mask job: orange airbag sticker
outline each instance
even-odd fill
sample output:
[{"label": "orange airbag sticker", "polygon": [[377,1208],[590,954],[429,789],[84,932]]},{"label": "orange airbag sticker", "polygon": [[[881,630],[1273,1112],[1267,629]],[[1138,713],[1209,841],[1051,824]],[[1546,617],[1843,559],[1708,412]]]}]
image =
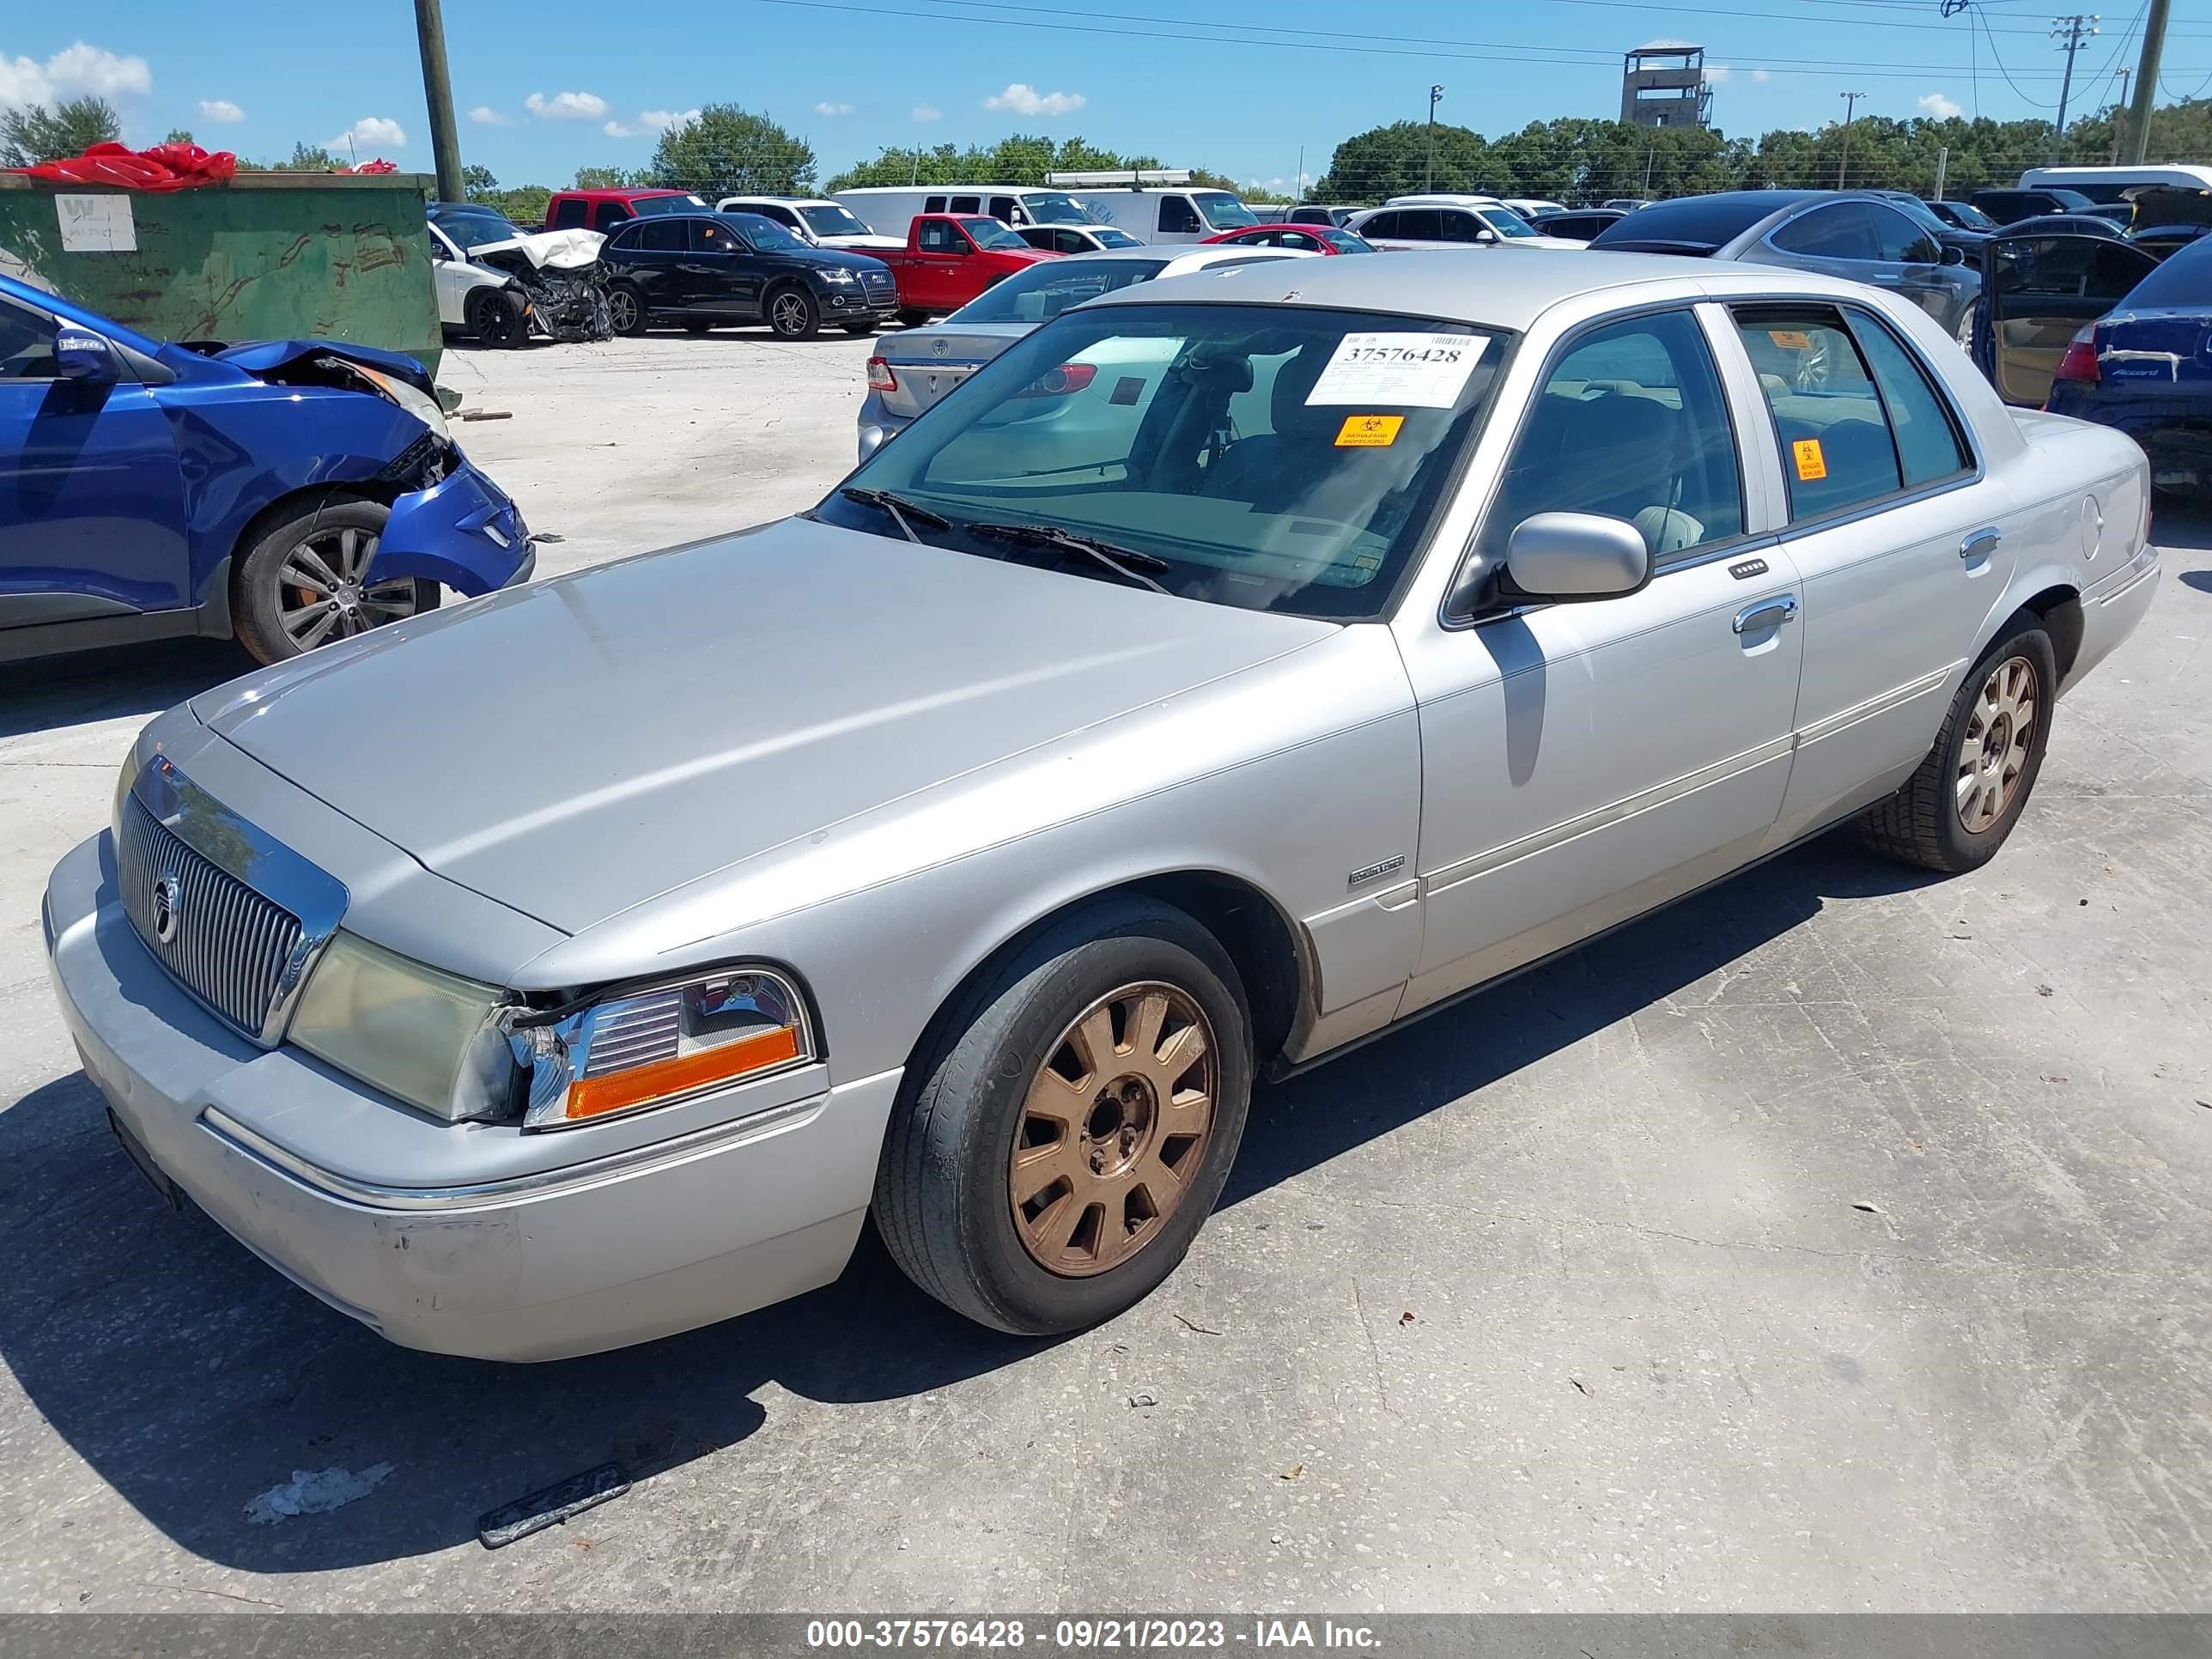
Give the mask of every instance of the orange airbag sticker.
[{"label": "orange airbag sticker", "polygon": [[1809,351],[1813,346],[1808,333],[1798,331],[1769,330],[1769,339],[1778,347],[1786,349],[1798,351]]},{"label": "orange airbag sticker", "polygon": [[1355,415],[1346,416],[1334,441],[1335,447],[1389,447],[1394,444],[1406,417],[1401,415]]},{"label": "orange airbag sticker", "polygon": [[1827,475],[1820,441],[1817,439],[1803,439],[1792,443],[1792,452],[1797,477],[1802,482],[1824,479]]}]

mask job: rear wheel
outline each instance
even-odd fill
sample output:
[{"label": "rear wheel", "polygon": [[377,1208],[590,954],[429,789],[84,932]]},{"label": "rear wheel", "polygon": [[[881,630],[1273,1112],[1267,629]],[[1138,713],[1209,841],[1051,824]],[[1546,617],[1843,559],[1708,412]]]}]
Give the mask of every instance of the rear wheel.
[{"label": "rear wheel", "polygon": [[769,296],[766,307],[767,319],[774,333],[781,338],[799,340],[813,338],[820,328],[819,309],[812,295],[802,287],[793,284],[774,290]]},{"label": "rear wheel", "polygon": [[1873,849],[1900,860],[1948,873],[1965,873],[1989,861],[2008,836],[2032,792],[2048,742],[2057,674],[2052,642],[2037,617],[2026,612],[2015,617],[1965,678],[1930,752],[1902,789],[1863,812],[1856,823],[1862,840]]},{"label": "rear wheel", "polygon": [[847,333],[856,337],[864,337],[871,335],[877,330],[878,323],[874,319],[848,322],[841,325]]},{"label": "rear wheel", "polygon": [[641,336],[647,331],[647,310],[641,294],[635,286],[626,283],[616,283],[606,290],[611,325],[616,334],[627,337]]},{"label": "rear wheel", "polygon": [[877,1183],[873,1215],[893,1258],[922,1289],[973,1320],[1012,1334],[1044,1334],[1079,1329],[1120,1312],[1143,1298],[1175,1269],[1213,1206],[1234,1160],[1249,1102],[1253,1066],[1249,1016],[1237,974],[1215,939],[1186,914],[1146,900],[1109,900],[1073,914],[1010,956],[969,1000],[934,1055],[919,1060],[894,1111]]},{"label": "rear wheel", "polygon": [[436,608],[441,595],[437,584],[404,577],[370,582],[365,579],[390,510],[379,502],[356,499],[328,501],[264,532],[239,561],[234,573],[234,625],[240,641],[256,660],[264,665],[290,659],[316,647]]}]

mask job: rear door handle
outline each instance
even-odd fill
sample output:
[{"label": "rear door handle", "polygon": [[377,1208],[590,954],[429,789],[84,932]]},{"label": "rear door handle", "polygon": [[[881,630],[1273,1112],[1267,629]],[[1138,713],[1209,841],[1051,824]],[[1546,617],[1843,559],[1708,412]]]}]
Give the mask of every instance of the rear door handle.
[{"label": "rear door handle", "polygon": [[1993,526],[1975,531],[1963,540],[1959,550],[1960,559],[1971,562],[1991,556],[2002,539],[2002,531]]},{"label": "rear door handle", "polygon": [[1741,611],[1734,619],[1733,631],[1740,635],[1784,624],[1794,620],[1799,608],[1798,601],[1794,596],[1784,595],[1754,603]]}]

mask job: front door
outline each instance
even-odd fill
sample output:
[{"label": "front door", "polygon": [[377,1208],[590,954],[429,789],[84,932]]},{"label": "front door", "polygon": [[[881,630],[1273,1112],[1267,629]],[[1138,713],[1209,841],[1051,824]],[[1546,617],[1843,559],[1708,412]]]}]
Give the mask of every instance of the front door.
[{"label": "front door", "polygon": [[60,324],[45,309],[0,297],[0,628],[181,608],[191,605],[182,484],[168,417],[147,387],[131,380],[100,383],[58,379],[55,373],[54,344]]},{"label": "front door", "polygon": [[684,278],[692,313],[749,318],[759,315],[762,284],[758,258],[728,226],[703,217],[684,221],[688,231]]},{"label": "front door", "polygon": [[969,253],[969,243],[957,224],[948,217],[924,221],[920,227],[908,265],[912,284],[902,288],[902,302],[919,310],[949,311],[965,302],[961,268]]},{"label": "front door", "polygon": [[2114,308],[2155,266],[2156,261],[2140,249],[2115,239],[2075,234],[2039,235],[2027,225],[2015,232],[1991,237],[1984,247],[1984,285],[1990,304],[1990,375],[2006,402],[2039,408],[2047,398],[2057,363],[2076,332]]},{"label": "front door", "polygon": [[1718,307],[1682,308],[1596,325],[1564,343],[1523,421],[1479,538],[1477,556],[1496,568],[1514,526],[1537,512],[1589,512],[1633,523],[1655,557],[1655,575],[1641,592],[1595,602],[1534,606],[1439,629],[1432,618],[1402,641],[1419,702],[1424,774],[1419,861],[1425,920],[1420,965],[1401,1012],[1410,1012],[1564,947],[1747,862],[1769,842],[1784,796],[1801,648],[1798,582],[1785,553],[1748,532],[1767,510],[1762,483],[1751,496],[1713,347]]},{"label": "front door", "polygon": [[1764,441],[1776,445],[1784,477],[1788,523],[1782,541],[1803,583],[1803,666],[1796,717],[1798,749],[1782,820],[1787,834],[1814,827],[1893,787],[1925,757],[1972,645],[2004,593],[2026,526],[2002,484],[1979,477],[1965,425],[1913,344],[1866,308],[1792,303],[1732,307],[1735,336],[1756,372],[1765,408]]}]

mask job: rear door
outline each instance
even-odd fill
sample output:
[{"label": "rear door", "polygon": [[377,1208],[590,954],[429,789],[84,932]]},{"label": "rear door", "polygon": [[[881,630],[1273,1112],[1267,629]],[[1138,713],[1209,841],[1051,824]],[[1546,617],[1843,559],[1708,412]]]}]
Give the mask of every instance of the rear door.
[{"label": "rear door", "polygon": [[96,384],[57,378],[53,348],[60,325],[52,312],[0,296],[0,629],[171,609],[191,605],[181,478],[168,417],[148,387],[132,381]]},{"label": "rear door", "polygon": [[621,264],[644,293],[649,310],[678,314],[689,309],[692,302],[693,275],[689,264],[689,245],[685,220],[675,218],[646,218],[621,231],[620,246],[630,254]]},{"label": "rear door", "polygon": [[1989,357],[1984,365],[2007,403],[2039,407],[2046,401],[2057,362],[2076,332],[2114,308],[2156,266],[2156,261],[2136,247],[2112,238],[2081,234],[2037,234],[2028,227],[1992,236],[1984,246],[1984,289],[1989,306]]}]

